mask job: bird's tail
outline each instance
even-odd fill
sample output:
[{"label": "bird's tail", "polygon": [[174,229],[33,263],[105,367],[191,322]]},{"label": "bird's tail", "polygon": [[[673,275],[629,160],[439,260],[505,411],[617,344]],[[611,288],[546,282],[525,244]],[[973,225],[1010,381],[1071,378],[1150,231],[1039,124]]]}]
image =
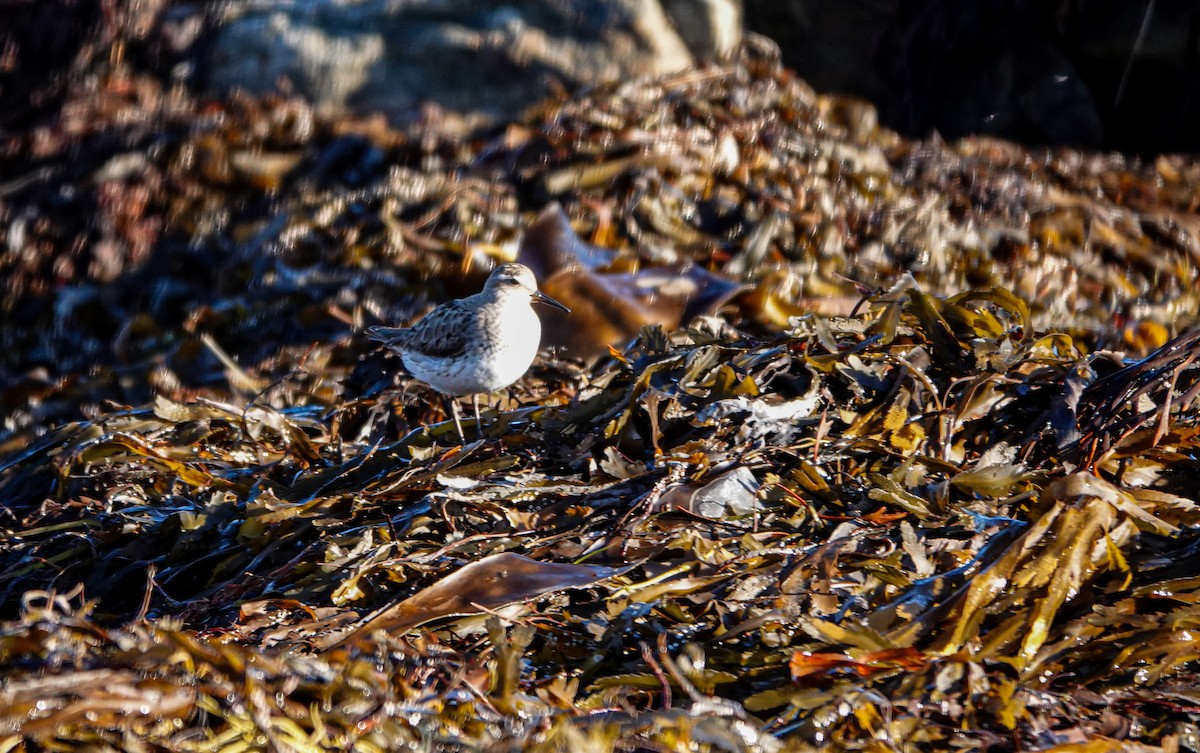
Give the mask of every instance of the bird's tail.
[{"label": "bird's tail", "polygon": [[366,331],[368,337],[387,346],[394,347],[400,344],[408,330],[407,328],[402,328],[382,326],[371,326]]}]

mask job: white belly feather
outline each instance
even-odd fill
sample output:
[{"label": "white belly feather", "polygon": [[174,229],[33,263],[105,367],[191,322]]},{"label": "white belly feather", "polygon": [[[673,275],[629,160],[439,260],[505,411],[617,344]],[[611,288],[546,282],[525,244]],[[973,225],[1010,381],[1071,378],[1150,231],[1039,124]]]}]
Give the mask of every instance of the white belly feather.
[{"label": "white belly feather", "polygon": [[[479,321],[478,331],[472,333],[471,343],[463,354],[453,358],[433,357],[414,352],[402,352],[403,363],[415,377],[442,393],[457,396],[491,392],[509,386],[523,376],[535,358],[540,345],[541,325],[537,315],[527,301],[518,300],[486,321]],[[503,327],[495,326],[502,321]]]}]

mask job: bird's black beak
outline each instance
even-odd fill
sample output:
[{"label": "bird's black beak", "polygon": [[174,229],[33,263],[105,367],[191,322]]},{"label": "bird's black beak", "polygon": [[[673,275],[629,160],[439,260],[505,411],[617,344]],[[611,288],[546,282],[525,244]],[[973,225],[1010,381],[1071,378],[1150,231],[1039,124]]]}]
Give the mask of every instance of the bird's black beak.
[{"label": "bird's black beak", "polygon": [[560,310],[565,313],[570,313],[570,309],[563,304],[539,291],[535,291],[532,298],[536,301]]}]

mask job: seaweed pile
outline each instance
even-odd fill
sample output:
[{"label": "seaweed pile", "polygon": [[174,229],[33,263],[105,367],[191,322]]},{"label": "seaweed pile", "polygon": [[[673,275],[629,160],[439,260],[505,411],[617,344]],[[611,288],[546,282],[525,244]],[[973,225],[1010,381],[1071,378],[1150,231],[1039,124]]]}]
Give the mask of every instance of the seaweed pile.
[{"label": "seaweed pile", "polygon": [[[1198,165],[1172,157],[1149,166],[1116,155],[1034,152],[987,140],[906,142],[876,127],[865,105],[816,95],[760,50],[731,65],[653,81],[628,82],[548,102],[519,124],[467,136],[439,116],[398,133],[377,122],[321,119],[289,99],[202,104],[137,77],[111,76],[48,131],[8,137],[0,156],[17,180],[0,189],[0,222],[6,231],[0,458],[0,746],[6,749],[326,750],[451,749],[612,750],[1172,750],[1200,747],[1195,604],[1200,600],[1195,464],[1200,432],[1196,273]],[[530,249],[517,240],[552,199],[586,241],[604,249],[595,273],[632,276],[685,263],[740,286],[715,315],[693,315],[672,331],[649,324],[596,363],[550,355],[485,415],[483,436],[462,446],[431,395],[360,335],[363,325],[411,318],[434,301],[469,290],[490,264]]]}]

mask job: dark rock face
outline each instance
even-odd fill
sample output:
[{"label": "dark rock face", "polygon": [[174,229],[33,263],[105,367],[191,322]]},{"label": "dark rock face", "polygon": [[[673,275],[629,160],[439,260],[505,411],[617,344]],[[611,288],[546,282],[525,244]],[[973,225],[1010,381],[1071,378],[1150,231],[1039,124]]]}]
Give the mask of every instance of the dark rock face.
[{"label": "dark rock face", "polygon": [[905,133],[927,133],[935,128],[952,137],[974,134],[996,134],[1027,143],[1064,143],[1098,146],[1102,133],[1100,119],[1087,86],[1073,65],[1045,34],[1048,4],[1008,0],[988,0],[966,4],[924,0],[904,4],[883,36],[874,56],[882,87],[881,119]]},{"label": "dark rock face", "polygon": [[1086,3],[990,0],[963,3],[952,0],[850,0],[846,2],[746,0],[746,28],[770,36],[781,44],[784,61],[818,89],[864,96],[877,104],[883,122],[907,135],[923,136],[935,130],[950,139],[972,134],[993,134],[1023,142],[1111,148],[1148,154],[1200,149],[1200,84],[1194,74],[1200,59],[1200,6],[1186,0],[1157,0],[1139,3],[1108,0]]},{"label": "dark rock face", "polygon": [[1102,0],[1072,5],[1063,20],[1063,49],[1071,56],[1089,86],[1105,124],[1104,145],[1118,150],[1141,152],[1172,151],[1200,151],[1200,21],[1200,6],[1188,0],[1156,0],[1152,2],[1121,2],[1117,0]]},{"label": "dark rock face", "polygon": [[680,32],[659,2],[638,0],[599,1],[531,0],[495,5],[459,0],[392,2],[379,0],[350,4],[334,0],[235,5],[216,35],[208,62],[209,83],[218,92],[238,87],[257,92],[273,90],[282,84],[293,86],[323,109],[355,108],[408,117],[422,101],[433,101],[452,110],[467,111],[493,118],[511,117],[545,97],[549,80],[572,86],[682,70],[698,59],[723,58],[740,40],[739,6],[731,0],[673,0],[671,4]]}]

